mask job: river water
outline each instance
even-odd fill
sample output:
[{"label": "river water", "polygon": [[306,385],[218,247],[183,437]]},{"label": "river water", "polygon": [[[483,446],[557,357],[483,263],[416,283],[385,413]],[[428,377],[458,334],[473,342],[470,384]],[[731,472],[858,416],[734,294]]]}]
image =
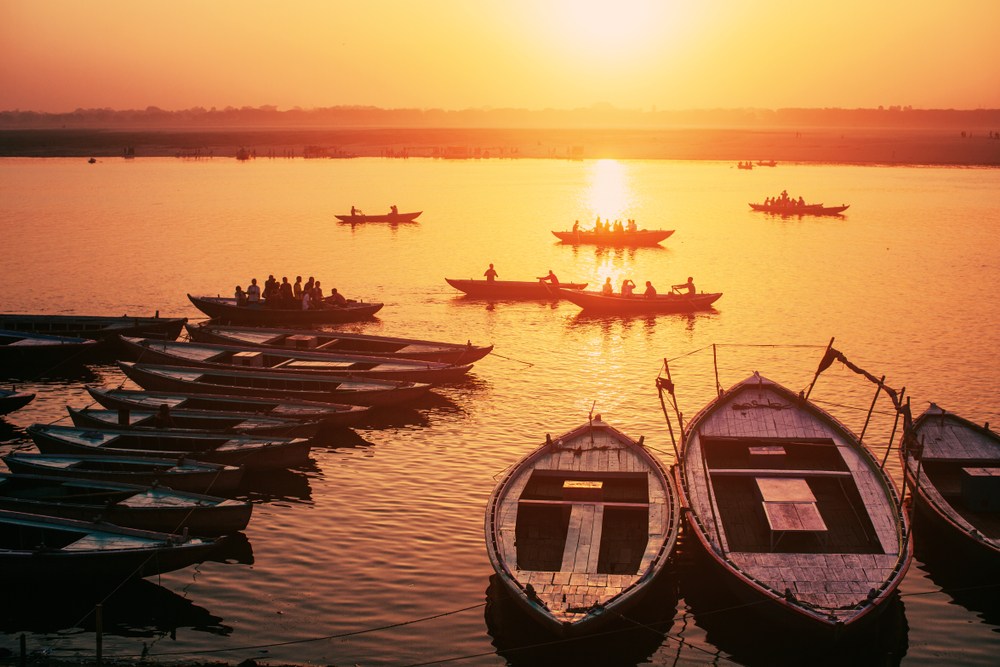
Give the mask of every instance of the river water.
[{"label": "river water", "polygon": [[[744,171],[722,162],[513,160],[160,160],[0,159],[0,227],[3,231],[4,312],[201,316],[184,294],[228,294],[254,277],[311,275],[351,297],[386,303],[375,321],[346,327],[354,331],[495,345],[495,353],[476,364],[468,382],[437,388],[432,399],[385,415],[349,436],[314,449],[308,467],[254,479],[243,496],[255,502],[253,517],[234,556],[127,586],[104,600],[104,657],[358,665],[623,664],[995,664],[1000,641],[996,577],[947,554],[935,558],[936,535],[917,533],[918,554],[877,636],[834,647],[796,635],[733,600],[683,538],[673,565],[644,607],[640,625],[593,642],[548,644],[493,588],[482,532],[486,500],[503,470],[545,439],[581,425],[592,411],[651,447],[669,465],[674,449],[654,384],[667,358],[682,412],[691,416],[713,396],[716,359],[720,383],[727,387],[756,370],[794,389],[806,388],[829,339],[850,359],[911,397],[915,415],[931,401],[979,422],[1000,423],[1000,262],[995,248],[1000,222],[1000,170],[791,164]],[[502,279],[531,279],[552,270],[566,282],[651,281],[662,291],[692,275],[699,289],[724,293],[713,311],[689,316],[589,318],[568,302],[484,302],[461,297],[443,279],[480,277],[491,261]],[[93,597],[58,591],[5,597],[0,614],[0,650],[44,652],[55,658],[94,655]],[[37,400],[0,421],[0,452],[34,449],[23,428],[34,422],[66,422],[65,405],[87,406],[84,384],[119,385],[124,376],[109,363],[72,375],[19,383]],[[678,231],[660,247],[618,251],[560,245],[549,230],[591,225],[596,216]],[[857,432],[862,429],[875,388],[838,364],[820,376],[811,397]],[[783,191],[811,202],[851,205],[843,217],[780,218],[752,212],[746,204]],[[370,213],[389,209],[424,211],[415,225],[342,225],[333,217],[354,205]],[[884,457],[893,420],[881,398],[864,440]],[[886,462],[899,483],[899,464],[894,447]]]}]

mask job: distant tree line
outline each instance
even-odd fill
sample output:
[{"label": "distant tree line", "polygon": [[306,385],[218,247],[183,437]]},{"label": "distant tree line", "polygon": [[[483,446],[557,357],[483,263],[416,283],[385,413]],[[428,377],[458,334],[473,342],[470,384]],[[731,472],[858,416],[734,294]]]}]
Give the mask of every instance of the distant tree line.
[{"label": "distant tree line", "polygon": [[602,104],[585,108],[532,110],[511,108],[474,108],[459,110],[402,108],[389,109],[367,106],[342,106],[308,109],[295,108],[281,111],[276,106],[209,108],[200,107],[171,111],[152,106],[142,110],[80,109],[65,113],[50,113],[18,110],[0,111],[0,129],[107,128],[165,129],[280,128],[619,128],[642,129],[685,127],[698,128],[804,128],[809,127],[896,128],[906,129],[951,128],[976,133],[1000,127],[1000,109],[957,110],[953,109],[918,109],[896,106],[861,109],[822,108],[666,110],[630,110]]}]

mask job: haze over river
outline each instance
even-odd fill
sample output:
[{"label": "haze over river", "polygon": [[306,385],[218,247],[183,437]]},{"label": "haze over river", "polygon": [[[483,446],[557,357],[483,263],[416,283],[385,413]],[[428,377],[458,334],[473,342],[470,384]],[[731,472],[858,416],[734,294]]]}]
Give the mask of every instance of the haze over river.
[{"label": "haze over river", "polygon": [[[377,159],[332,160],[134,159],[0,159],[0,192],[5,312],[202,317],[185,293],[229,296],[252,278],[313,276],[350,297],[386,304],[374,321],[345,327],[350,331],[496,345],[464,383],[436,388],[432,399],[389,413],[313,451],[309,467],[254,479],[243,495],[256,503],[240,554],[124,587],[104,603],[104,656],[180,660],[364,665],[455,664],[694,664],[995,664],[1000,646],[999,578],[929,552],[938,537],[915,532],[918,554],[877,637],[832,648],[788,632],[734,601],[703,569],[702,557],[685,540],[634,630],[591,642],[522,649],[546,640],[499,595],[486,605],[491,576],[482,533],[486,501],[501,472],[543,441],[585,423],[591,410],[673,463],[674,450],[654,384],[667,357],[684,416],[693,416],[714,394],[713,343],[724,388],[756,371],[797,390],[807,387],[830,338],[847,357],[911,398],[915,416],[931,401],[977,422],[1000,425],[1000,254],[1000,170],[787,164],[744,171],[727,162]],[[713,311],[690,316],[588,317],[568,302],[485,302],[462,297],[443,278],[480,278],[491,261],[502,279],[531,280],[551,269],[565,282],[651,282],[662,292],[692,276],[699,290],[724,293]],[[93,598],[57,591],[41,595],[2,593],[0,647],[16,653],[23,632],[29,649],[67,658],[94,654]],[[64,406],[88,406],[85,383],[118,386],[124,376],[110,363],[72,376],[17,383],[38,395],[34,402],[0,421],[0,452],[35,449],[23,429],[34,422],[68,422]],[[659,247],[619,251],[559,244],[549,231],[591,225],[597,216],[677,231]],[[857,433],[863,426],[875,387],[837,363],[820,376],[811,397]],[[812,203],[851,204],[843,217],[776,217],[750,211],[748,204],[783,191]],[[356,206],[371,214],[386,210],[424,211],[414,225],[342,225],[333,216]],[[882,459],[893,423],[883,394],[864,439]],[[898,484],[900,465],[894,445],[887,464]]]}]

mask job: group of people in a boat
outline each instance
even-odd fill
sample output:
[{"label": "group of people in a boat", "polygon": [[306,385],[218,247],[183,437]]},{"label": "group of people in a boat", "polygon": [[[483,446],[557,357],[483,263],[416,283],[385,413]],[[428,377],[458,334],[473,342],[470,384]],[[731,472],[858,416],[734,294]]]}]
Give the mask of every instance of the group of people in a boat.
[{"label": "group of people in a boat", "polygon": [[799,196],[797,200],[788,196],[787,190],[783,190],[779,196],[769,197],[764,200],[764,204],[767,206],[778,207],[786,207],[790,208],[807,206],[803,196]]},{"label": "group of people in a boat", "polygon": [[265,282],[263,291],[254,277],[245,291],[238,284],[235,289],[236,306],[267,307],[271,308],[290,309],[300,308],[305,310],[347,305],[348,301],[334,287],[330,294],[325,296],[320,282],[311,276],[303,284],[301,276],[296,276],[295,283],[289,283],[287,276],[282,278],[280,284],[271,273]]},{"label": "group of people in a boat", "polygon": [[[623,233],[627,232],[632,233],[638,231],[637,224],[634,219],[628,219],[624,224],[619,220],[615,220],[613,224],[609,219],[602,222],[600,216],[597,216],[593,233],[598,234],[619,233]],[[572,230],[575,234],[581,232],[580,227],[579,220],[575,220]]]},{"label": "group of people in a boat", "polygon": [[[696,292],[692,277],[688,277],[687,282],[680,284],[672,285],[670,294],[685,295],[694,295]],[[625,279],[622,283],[620,290],[620,296],[629,297],[634,296],[635,284],[631,279]],[[657,291],[650,281],[646,281],[643,297],[648,298],[655,298],[657,295]],[[614,296],[614,287],[611,282],[611,278],[608,277],[602,287],[601,291],[603,295],[610,296]]]}]

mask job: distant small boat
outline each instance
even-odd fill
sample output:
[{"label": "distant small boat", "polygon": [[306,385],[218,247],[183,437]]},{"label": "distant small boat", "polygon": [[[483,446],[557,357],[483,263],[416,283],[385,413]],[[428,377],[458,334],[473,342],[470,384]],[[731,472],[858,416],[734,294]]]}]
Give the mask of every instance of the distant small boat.
[{"label": "distant small boat", "polygon": [[188,318],[147,317],[58,315],[30,314],[0,314],[0,329],[38,334],[78,337],[116,343],[118,336],[123,335],[174,340],[178,337]]},{"label": "distant small boat", "polygon": [[98,403],[111,410],[158,410],[164,403],[171,410],[202,410],[231,415],[235,419],[265,417],[309,422],[317,421],[326,426],[347,426],[357,423],[370,412],[367,406],[296,400],[284,398],[274,398],[191,392],[167,392],[100,388],[87,385],[86,390]]},{"label": "distant small boat", "polygon": [[165,429],[144,431],[132,430],[93,429],[36,423],[25,430],[43,454],[101,454],[123,456],[149,456],[161,458],[187,458],[229,465],[241,465],[247,468],[285,468],[298,466],[307,462],[310,449],[310,440],[302,438],[267,438],[220,433],[176,431]]},{"label": "distant small boat", "polygon": [[913,492],[916,509],[938,526],[944,527],[957,544],[965,545],[972,552],[996,562],[1000,557],[1000,531],[996,520],[1000,509],[1000,435],[983,425],[978,425],[933,404],[913,422],[910,437],[905,435],[900,450],[903,460],[906,483]]},{"label": "distant small boat", "polygon": [[544,626],[560,635],[582,635],[615,618],[639,600],[646,587],[666,566],[679,532],[680,510],[676,489],[663,466],[645,447],[602,421],[599,415],[593,421],[556,438],[546,438],[546,443],[517,462],[497,485],[488,502],[485,525],[488,557],[499,577],[519,605]]},{"label": "distant small boat", "polygon": [[97,347],[97,341],[82,338],[48,335],[5,330],[0,330],[0,377],[4,376],[4,371],[15,374],[24,373],[39,373],[62,366],[82,364]]},{"label": "distant small boat", "polygon": [[757,161],[756,164],[758,166],[769,167],[773,167],[777,166],[777,162],[773,160],[767,161]]},{"label": "distant small boat", "polygon": [[0,473],[0,509],[89,521],[100,520],[126,527],[172,533],[188,532],[193,535],[220,535],[244,530],[251,516],[252,506],[249,502],[174,490],[159,486],[140,486],[103,481],[30,475]]},{"label": "distant small boat", "polygon": [[9,413],[19,409],[33,400],[35,397],[35,393],[19,392],[13,389],[10,390],[0,389],[0,415]]},{"label": "distant small boat", "polygon": [[41,515],[0,510],[0,567],[7,579],[25,584],[34,581],[40,584],[58,582],[68,585],[84,585],[96,581],[121,581],[129,578],[150,576],[180,569],[203,561],[211,557],[224,538],[204,538],[124,528],[110,523],[80,521]]},{"label": "distant small boat", "polygon": [[610,247],[631,247],[654,246],[674,234],[675,230],[643,230],[616,232],[596,232],[592,230],[580,230],[570,231],[551,231],[562,242],[568,244],[589,244]]},{"label": "distant small boat", "polygon": [[462,381],[472,368],[471,364],[459,365],[427,361],[344,354],[334,352],[292,348],[263,348],[243,345],[153,340],[122,337],[131,358],[148,363],[200,367],[225,370],[236,368],[260,369],[280,373],[290,373],[321,376],[340,376],[355,379],[380,379],[437,383]]},{"label": "distant small boat", "polygon": [[676,473],[681,500],[690,511],[685,515],[692,542],[699,545],[737,593],[749,601],[762,602],[789,621],[836,636],[876,616],[893,596],[911,563],[912,553],[909,525],[894,484],[877,460],[844,425],[800,395],[756,373],[713,399],[686,424]]},{"label": "distant small boat", "polygon": [[[553,300],[559,297],[545,283],[538,280],[532,281],[489,281],[482,279],[456,279],[444,278],[448,284],[471,297],[480,298],[509,299],[526,299],[531,300],[540,299]],[[583,290],[588,283],[561,283],[557,286],[569,290]]]},{"label": "distant small boat", "polygon": [[97,162],[96,158],[92,157],[88,159],[88,163],[91,164],[93,164]]},{"label": "distant small boat", "polygon": [[225,495],[236,491],[244,475],[244,468],[199,461],[190,458],[172,459],[94,454],[90,455],[53,455],[15,452],[2,457],[8,468],[16,474],[22,474],[91,479],[145,486],[160,485],[177,490]]},{"label": "distant small boat", "polygon": [[291,308],[281,308],[268,306],[265,302],[255,305],[237,306],[235,298],[195,296],[188,294],[188,298],[197,308],[216,321],[221,323],[243,325],[303,324],[307,325],[351,322],[369,319],[383,307],[383,303],[367,303],[351,301],[342,306],[325,305],[321,308],[303,310],[301,307]]},{"label": "distant small boat", "polygon": [[751,161],[747,161],[745,162],[737,162],[737,168],[743,170],[751,170],[755,167]]},{"label": "distant small boat", "polygon": [[839,215],[849,208],[849,205],[832,206],[828,207],[821,204],[804,204],[800,205],[791,200],[787,202],[780,202],[772,204],[749,203],[750,207],[756,211],[786,216],[817,215]]},{"label": "distant small boat", "polygon": [[359,212],[343,215],[338,214],[335,216],[339,221],[350,223],[373,222],[405,223],[414,222],[417,217],[423,212],[421,210],[416,212],[379,214],[369,215]]},{"label": "distant small boat", "polygon": [[[174,430],[207,431],[257,436],[296,437],[314,437],[318,431],[320,422],[247,415],[204,410],[169,409],[170,428]],[[159,408],[135,409],[123,408],[113,409],[81,408],[66,407],[75,426],[82,428],[97,428],[152,430],[158,428]]]},{"label": "distant small boat", "polygon": [[373,379],[352,379],[344,377],[324,376],[235,368],[231,370],[137,363],[120,361],[119,366],[128,378],[148,390],[189,393],[227,394],[285,400],[301,400],[374,406],[384,406],[400,404],[426,395],[431,388],[431,384]]},{"label": "distant small boat", "polygon": [[391,358],[411,359],[457,364],[469,364],[483,358],[492,351],[493,346],[474,345],[469,342],[465,344],[334,331],[230,326],[206,322],[196,325],[185,325],[189,336],[192,340],[200,342],[256,346],[267,348],[293,349],[367,355]]},{"label": "distant small boat", "polygon": [[615,294],[609,295],[593,291],[572,291],[559,289],[560,297],[580,306],[586,313],[613,314],[653,314],[686,313],[710,309],[713,303],[721,297],[722,293],[679,294],[675,293],[658,294],[654,297],[647,297],[641,294],[626,296]]}]

